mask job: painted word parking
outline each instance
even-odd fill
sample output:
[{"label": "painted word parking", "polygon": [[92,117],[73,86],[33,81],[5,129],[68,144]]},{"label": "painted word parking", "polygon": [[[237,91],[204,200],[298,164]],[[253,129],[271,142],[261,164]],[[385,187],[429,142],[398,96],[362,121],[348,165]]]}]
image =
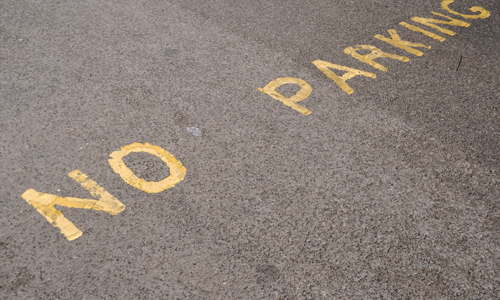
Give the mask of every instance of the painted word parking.
[{"label": "painted word parking", "polygon": [[[305,107],[297,103],[307,98],[312,93],[312,88],[306,81],[296,78],[286,77],[274,80],[269,83],[263,88],[259,88],[260,91],[266,94],[299,112],[305,115],[309,115],[311,111]],[[490,12],[481,7],[473,6],[469,10],[475,14],[466,14],[454,11],[450,6],[455,0],[443,0],[441,3],[441,9],[453,16],[449,16],[438,12],[431,11],[431,14],[444,19],[439,19],[416,17],[411,18],[412,21],[431,28],[447,35],[452,36],[457,34],[453,31],[435,24],[442,24],[450,26],[468,27],[470,23],[454,18],[456,16],[466,19],[484,19],[490,17]],[[351,94],[355,91],[348,85],[346,81],[357,76],[363,76],[375,79],[377,74],[320,60],[314,60],[313,64],[347,94]],[[377,58],[387,58],[405,62],[409,61],[408,57],[398,55],[386,52],[372,45],[357,45],[354,47],[349,46],[342,51],[348,55],[359,61],[367,64],[380,71],[387,72],[388,68],[376,61]],[[387,29],[389,37],[378,34],[373,37],[387,43],[392,46],[399,48],[415,56],[421,56],[425,53],[416,48],[430,49],[432,46],[421,43],[403,40],[396,29]],[[422,34],[426,36],[442,42],[447,39],[443,36],[406,22],[400,22],[399,25],[405,28]],[[295,84],[301,87],[298,93],[291,97],[285,97],[275,90],[283,84]],[[342,77],[333,71],[344,71]],[[370,51],[366,54],[360,54],[361,51]]]}]

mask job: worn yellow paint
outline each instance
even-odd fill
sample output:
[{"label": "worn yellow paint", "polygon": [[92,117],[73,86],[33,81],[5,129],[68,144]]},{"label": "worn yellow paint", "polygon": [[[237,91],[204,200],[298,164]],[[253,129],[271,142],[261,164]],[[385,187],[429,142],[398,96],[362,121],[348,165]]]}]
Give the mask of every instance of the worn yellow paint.
[{"label": "worn yellow paint", "polygon": [[99,185],[94,181],[87,178],[87,176],[78,170],[74,170],[67,175],[81,184],[81,186],[88,190],[93,196],[99,199],[99,201],[104,203],[105,211],[111,213],[109,214],[115,215],[125,209],[125,205]]},{"label": "worn yellow paint", "polygon": [[401,40],[395,29],[390,29],[388,30],[387,30],[391,37],[392,38],[388,38],[384,36],[378,34],[374,36],[376,38],[385,42],[389,43],[389,44],[404,50],[404,51],[408,52],[417,56],[422,56],[423,52],[410,47],[418,47],[430,49],[432,47],[419,43],[415,43]]},{"label": "worn yellow paint", "polygon": [[[329,78],[333,80],[346,94],[351,94],[355,91],[347,85],[346,80],[350,79],[356,76],[360,75],[372,78],[376,78],[375,74],[348,67],[332,64],[328,62],[319,60],[314,60],[316,61],[311,62]],[[338,76],[333,70],[347,71],[342,76]]]},{"label": "worn yellow paint", "polygon": [[[373,46],[369,45],[357,45],[356,48],[350,47],[344,48],[344,53],[348,54],[362,62],[366,63],[379,70],[386,72],[388,69],[382,65],[374,61],[374,59],[382,57],[385,58],[389,58],[405,62],[409,61],[410,58],[384,52],[377,48]],[[363,55],[356,52],[361,50],[369,50],[372,52]]]},{"label": "worn yellow paint", "polygon": [[479,12],[479,14],[473,15],[468,15],[459,13],[450,9],[449,5],[456,1],[454,0],[443,0],[441,3],[441,7],[442,9],[447,11],[452,14],[458,15],[466,19],[476,19],[483,18],[481,19],[487,18],[491,15],[490,12],[483,8],[478,6],[474,6],[469,9],[470,11],[475,12]]},{"label": "worn yellow paint", "polygon": [[[287,77],[283,78],[279,78],[270,82],[263,88],[258,88],[258,90],[266,94],[290,107],[295,110],[305,115],[309,115],[311,112],[310,110],[296,103],[305,99],[309,96],[312,91],[312,87],[308,83],[303,80],[295,78]],[[288,98],[282,95],[276,91],[276,88],[284,84],[295,84],[300,86],[302,89],[293,96]]]},{"label": "worn yellow paint", "polygon": [[405,22],[400,22],[399,25],[403,26],[409,29],[414,31],[419,32],[425,35],[435,39],[441,42],[442,42],[446,39],[445,38],[429,31],[427,31],[419,27],[412,25],[409,24]]},{"label": "worn yellow paint", "polygon": [[416,22],[427,26],[438,30],[441,32],[449,35],[452,36],[456,34],[455,32],[448,29],[446,29],[436,25],[434,24],[444,24],[448,25],[464,27],[468,27],[470,24],[466,22],[456,19],[454,19],[445,15],[437,13],[431,11],[432,14],[444,17],[450,20],[450,21],[439,20],[426,18],[416,17],[410,19]]},{"label": "worn yellow paint", "polygon": [[72,222],[65,218],[63,214],[53,206],[58,205],[66,207],[98,210],[107,212],[113,215],[117,214],[125,209],[125,205],[100,186],[94,181],[87,179],[87,176],[78,170],[74,170],[67,175],[78,182],[94,196],[99,198],[99,200],[75,198],[76,197],[61,197],[56,195],[39,192],[33,189],[29,189],[22,194],[22,198],[37,209],[37,211],[47,219],[50,223],[59,228],[69,241],[76,239],[82,235],[82,231],[75,226]]},{"label": "worn yellow paint", "polygon": [[[150,193],[158,193],[173,186],[184,179],[186,172],[185,168],[180,161],[175,158],[172,154],[158,146],[154,146],[149,144],[133,143],[122,148],[110,154],[109,163],[114,171],[121,176],[124,181],[140,190]],[[133,152],[144,152],[149,153],[158,157],[164,161],[169,168],[170,174],[167,178],[157,182],[153,181],[147,181],[138,177],[127,167],[123,161],[124,157]]]}]

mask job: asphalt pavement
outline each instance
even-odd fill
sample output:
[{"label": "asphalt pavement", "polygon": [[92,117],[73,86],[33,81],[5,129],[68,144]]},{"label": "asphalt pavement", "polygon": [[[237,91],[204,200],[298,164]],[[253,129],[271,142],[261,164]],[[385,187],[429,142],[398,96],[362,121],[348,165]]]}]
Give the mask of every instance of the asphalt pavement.
[{"label": "asphalt pavement", "polygon": [[0,4],[0,299],[500,299],[500,2],[496,0],[244,1],[216,0],[142,0],[74,1],[6,0]]}]

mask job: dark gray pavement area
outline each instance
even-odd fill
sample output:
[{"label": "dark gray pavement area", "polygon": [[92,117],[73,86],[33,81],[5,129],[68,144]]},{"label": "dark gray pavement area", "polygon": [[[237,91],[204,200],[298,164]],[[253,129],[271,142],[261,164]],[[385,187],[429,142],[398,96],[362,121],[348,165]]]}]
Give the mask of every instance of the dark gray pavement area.
[{"label": "dark gray pavement area", "polygon": [[[0,299],[500,299],[500,2],[496,0],[458,0],[449,6],[467,15],[476,4],[492,13],[486,19],[465,19],[440,9],[440,1],[364,0],[261,1],[197,0],[147,1],[45,1],[5,0],[0,2],[0,207]],[[131,143],[150,143],[171,152],[187,168],[185,180],[162,192],[151,195],[127,184],[108,165],[109,154]],[[20,196],[28,189],[69,197],[93,198],[88,191],[66,175],[77,168],[125,204],[127,209],[115,216],[93,210],[58,207],[63,214],[84,232],[79,238],[71,242]],[[313,111],[306,117],[257,89],[280,77],[297,77],[312,85],[313,93],[299,104]],[[356,91],[349,96],[310,62],[318,59],[377,74],[377,79],[358,76],[346,82]],[[129,154],[124,161],[140,178],[157,181],[166,177],[170,170],[161,160],[147,153]],[[344,48],[361,44],[373,45],[387,52],[409,57],[409,63],[381,57],[375,60],[390,69],[386,74],[343,53]],[[412,16],[435,18],[431,10],[471,23],[469,27],[441,25],[456,32],[453,37],[411,21]],[[388,36],[387,29],[396,29],[402,39],[431,45],[420,58],[372,37],[377,34]],[[402,27],[399,22],[408,22],[447,38],[442,42]],[[294,85],[279,89],[286,96],[298,91]],[[196,136],[186,128],[198,127],[202,136]]]}]

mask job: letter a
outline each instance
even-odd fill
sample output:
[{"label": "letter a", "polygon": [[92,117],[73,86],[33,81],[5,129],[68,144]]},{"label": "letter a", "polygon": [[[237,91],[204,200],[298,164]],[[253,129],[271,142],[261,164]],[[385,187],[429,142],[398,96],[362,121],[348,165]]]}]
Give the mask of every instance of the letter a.
[{"label": "letter a", "polygon": [[[361,75],[372,78],[376,78],[375,74],[348,67],[332,64],[328,62],[319,60],[314,60],[316,61],[311,62],[329,78],[333,80],[346,94],[351,94],[355,91],[347,85],[346,80],[350,79],[356,76]],[[333,70],[347,71],[342,76],[338,76]]]}]

